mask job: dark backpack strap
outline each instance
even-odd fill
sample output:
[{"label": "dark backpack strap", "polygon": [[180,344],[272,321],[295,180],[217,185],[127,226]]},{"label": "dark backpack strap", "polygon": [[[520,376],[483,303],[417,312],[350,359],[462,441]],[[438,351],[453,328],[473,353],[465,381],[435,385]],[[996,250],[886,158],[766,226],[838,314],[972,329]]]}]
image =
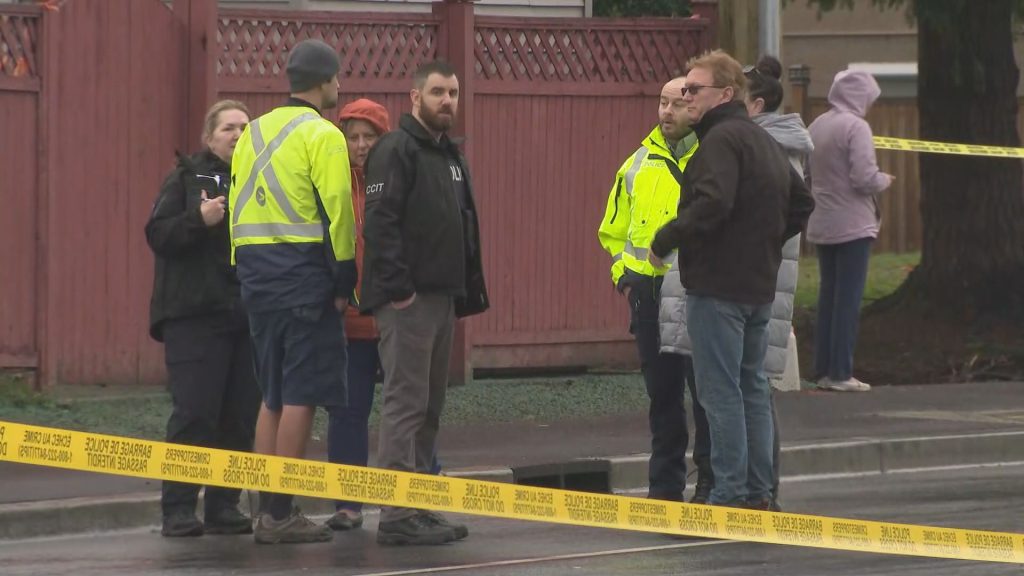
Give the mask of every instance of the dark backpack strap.
[{"label": "dark backpack strap", "polygon": [[677,163],[672,159],[659,155],[651,154],[650,158],[658,159],[663,161],[681,188],[683,187],[683,171],[679,167]]}]

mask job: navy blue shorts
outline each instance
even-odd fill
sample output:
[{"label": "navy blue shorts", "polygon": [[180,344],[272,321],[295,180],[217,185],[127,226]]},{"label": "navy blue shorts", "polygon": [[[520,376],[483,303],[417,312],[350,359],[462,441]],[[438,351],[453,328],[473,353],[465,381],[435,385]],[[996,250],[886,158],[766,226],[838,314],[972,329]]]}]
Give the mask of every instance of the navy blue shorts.
[{"label": "navy blue shorts", "polygon": [[250,324],[253,342],[257,376],[265,405],[273,411],[280,411],[284,405],[305,406],[344,407],[347,403],[347,351],[342,317],[332,305],[324,306],[302,306],[288,309],[259,312],[250,312]]}]

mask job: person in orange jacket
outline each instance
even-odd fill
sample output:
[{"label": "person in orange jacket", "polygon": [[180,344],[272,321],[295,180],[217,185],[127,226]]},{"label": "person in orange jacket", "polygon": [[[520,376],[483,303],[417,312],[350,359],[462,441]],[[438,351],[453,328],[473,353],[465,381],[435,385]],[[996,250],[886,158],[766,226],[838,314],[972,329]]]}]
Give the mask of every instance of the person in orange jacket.
[{"label": "person in orange jacket", "polygon": [[[372,316],[359,314],[358,306],[348,306],[345,315],[345,332],[348,338],[348,405],[343,408],[332,409],[329,413],[328,436],[328,459],[332,463],[366,466],[368,462],[368,423],[373,401],[376,376],[380,368],[380,360],[377,347],[379,335]],[[349,103],[342,108],[338,118],[339,126],[346,137],[351,168],[352,198],[356,224],[356,261],[358,270],[362,270],[364,246],[362,235],[365,211],[365,183],[363,169],[369,150],[381,135],[390,130],[389,114],[382,105],[367,99],[359,99]],[[358,502],[337,501],[336,513],[327,520],[327,525],[335,530],[347,530],[359,528],[363,524],[362,504]]]}]

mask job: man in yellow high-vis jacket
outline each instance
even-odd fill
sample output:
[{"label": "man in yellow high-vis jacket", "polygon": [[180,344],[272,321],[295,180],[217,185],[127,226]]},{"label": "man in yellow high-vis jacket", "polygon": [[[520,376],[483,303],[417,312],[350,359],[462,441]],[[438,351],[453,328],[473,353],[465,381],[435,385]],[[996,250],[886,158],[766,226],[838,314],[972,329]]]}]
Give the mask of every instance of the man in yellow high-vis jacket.
[{"label": "man in yellow high-vis jacket", "polygon": [[[316,407],[343,406],[347,403],[345,338],[341,316],[356,286],[355,233],[348,154],[345,138],[334,124],[321,116],[321,110],[337,105],[339,60],[335,50],[322,41],[308,40],[294,46],[286,66],[292,94],[287,103],[252,121],[238,140],[233,160],[229,200],[232,253],[242,287],[242,298],[248,310],[263,401],[257,423],[255,449],[259,453],[298,458],[304,457]],[[291,495],[261,494],[260,512],[253,532],[258,543],[330,541],[331,529],[312,522],[293,509]]]},{"label": "man in yellow high-vis jacket", "polygon": [[[649,419],[652,436],[652,452],[649,465],[649,498],[682,501],[685,487],[686,470],[685,455],[689,439],[684,403],[684,386],[690,385],[691,397],[695,398],[692,362],[688,356],[660,353],[659,334],[659,309],[661,284],[668,267],[656,267],[647,260],[650,243],[661,226],[675,218],[680,196],[680,183],[686,164],[698,147],[697,139],[690,129],[682,98],[684,78],[675,78],[663,87],[659,104],[659,123],[645,139],[640,147],[620,167],[608,199],[606,212],[599,229],[599,239],[604,248],[612,257],[611,275],[617,290],[625,295],[630,307],[630,330],[636,339],[643,375],[650,400]],[[695,438],[695,459],[699,469],[710,471],[709,448],[706,437]],[[704,412],[694,399],[695,419],[704,419]],[[704,487],[698,479],[698,498]],[[708,474],[701,473],[701,478],[711,478]]]}]

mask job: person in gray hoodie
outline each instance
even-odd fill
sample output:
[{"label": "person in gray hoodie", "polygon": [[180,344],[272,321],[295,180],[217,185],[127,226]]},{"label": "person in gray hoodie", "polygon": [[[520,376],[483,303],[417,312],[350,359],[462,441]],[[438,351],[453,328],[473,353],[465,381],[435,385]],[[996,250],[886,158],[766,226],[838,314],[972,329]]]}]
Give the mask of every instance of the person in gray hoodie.
[{"label": "person in gray hoodie", "polygon": [[865,71],[845,70],[836,75],[828,96],[831,108],[815,120],[809,128],[815,148],[809,162],[815,208],[808,221],[807,238],[816,245],[820,268],[820,282],[815,344],[815,372],[819,387],[837,391],[858,392],[870,390],[870,386],[853,377],[852,371],[861,300],[866,279],[871,246],[879,231],[880,219],[877,195],[891,186],[894,177],[881,171],[877,164],[871,129],[864,117],[881,92],[874,78]]},{"label": "person in gray hoodie", "polygon": [[[805,175],[805,167],[813,147],[809,133],[799,114],[782,114],[778,112],[785,94],[781,81],[782,65],[775,57],[763,56],[756,66],[743,69],[749,86],[744,101],[749,115],[783,147],[791,164],[799,175]],[[776,284],[776,294],[768,329],[768,349],[764,363],[764,370],[771,379],[781,379],[786,369],[788,340],[792,327],[793,303],[798,276],[800,236],[798,235],[786,242]],[[689,355],[691,346],[686,328],[685,293],[678,274],[666,274],[663,286],[660,314],[662,352]],[[773,436],[773,507],[777,507],[779,480],[779,457],[780,441],[777,413],[772,402]],[[707,499],[700,489],[710,491],[714,478],[699,477],[694,502],[703,503]],[[698,461],[704,454],[698,454],[695,447],[694,460]],[[698,437],[708,432],[698,429],[694,431]],[[699,426],[703,421],[695,419],[695,424]],[[699,473],[703,475],[705,470],[699,468]]]}]

